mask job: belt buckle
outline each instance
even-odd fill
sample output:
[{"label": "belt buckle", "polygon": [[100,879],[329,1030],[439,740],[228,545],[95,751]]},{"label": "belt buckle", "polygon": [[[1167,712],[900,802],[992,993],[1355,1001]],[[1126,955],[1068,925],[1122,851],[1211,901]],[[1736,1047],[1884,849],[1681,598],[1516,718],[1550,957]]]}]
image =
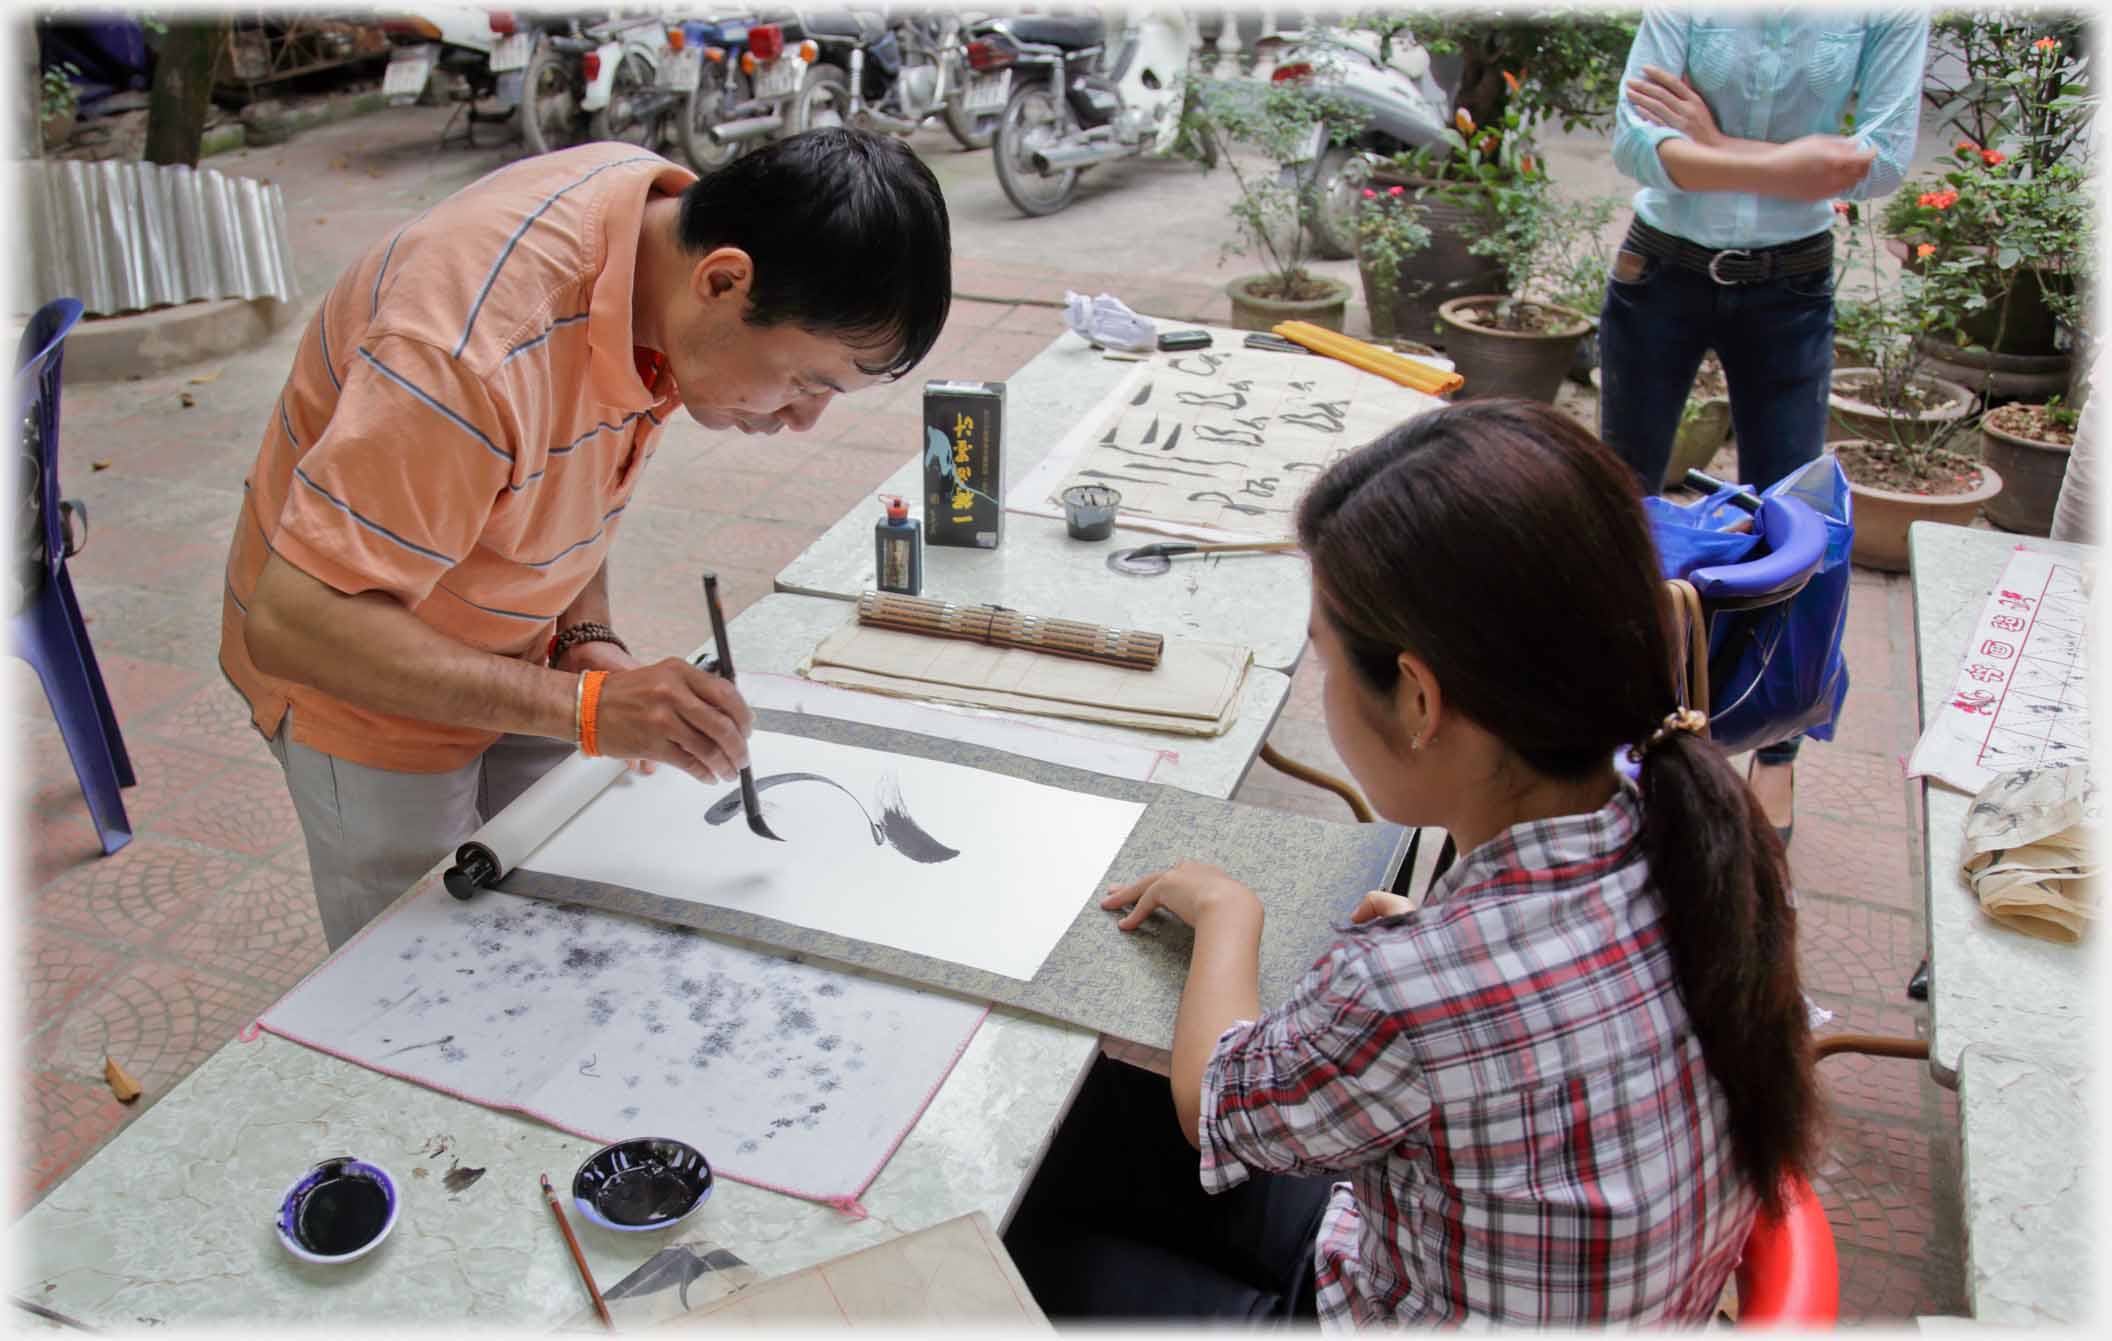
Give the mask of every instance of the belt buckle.
[{"label": "belt buckle", "polygon": [[1743,282],[1724,278],[1718,271],[1718,265],[1728,257],[1741,256],[1750,258],[1753,254],[1750,249],[1734,248],[1717,251],[1710,261],[1706,273],[1711,280],[1722,286],[1732,286]]}]

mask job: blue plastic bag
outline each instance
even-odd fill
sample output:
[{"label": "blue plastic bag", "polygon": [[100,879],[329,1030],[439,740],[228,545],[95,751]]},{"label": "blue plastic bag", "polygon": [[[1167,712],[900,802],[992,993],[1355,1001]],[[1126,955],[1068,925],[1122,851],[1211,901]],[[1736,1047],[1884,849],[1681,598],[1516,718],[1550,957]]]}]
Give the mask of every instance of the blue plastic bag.
[{"label": "blue plastic bag", "polygon": [[[1828,453],[1764,490],[1764,496],[1796,498],[1825,520],[1828,541],[1819,569],[1791,601],[1757,610],[1717,613],[1710,619],[1710,735],[1726,753],[1736,753],[1803,735],[1830,741],[1850,681],[1842,650],[1850,583],[1849,553],[1853,537],[1852,503],[1847,481],[1835,459]],[[1758,536],[1723,530],[1750,515],[1730,501],[1733,490],[1727,489],[1684,507],[1654,496],[1644,499],[1665,578],[1684,577],[1699,568],[1739,563],[1759,544]]]}]

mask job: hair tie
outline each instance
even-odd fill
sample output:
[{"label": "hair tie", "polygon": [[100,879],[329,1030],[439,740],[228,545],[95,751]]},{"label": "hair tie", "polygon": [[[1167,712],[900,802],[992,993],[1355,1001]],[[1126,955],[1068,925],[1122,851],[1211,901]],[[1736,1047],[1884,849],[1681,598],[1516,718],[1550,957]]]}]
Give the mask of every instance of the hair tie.
[{"label": "hair tie", "polygon": [[1682,707],[1667,715],[1657,729],[1632,754],[1639,759],[1657,748],[1678,731],[1699,734],[1706,730],[1708,718],[1705,714],[1690,708]]}]

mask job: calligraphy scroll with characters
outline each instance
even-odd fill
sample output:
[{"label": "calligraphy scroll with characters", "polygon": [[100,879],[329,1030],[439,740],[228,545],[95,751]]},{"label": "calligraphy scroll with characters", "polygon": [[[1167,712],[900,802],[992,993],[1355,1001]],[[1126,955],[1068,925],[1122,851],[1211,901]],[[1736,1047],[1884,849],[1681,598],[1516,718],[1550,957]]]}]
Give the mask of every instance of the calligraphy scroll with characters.
[{"label": "calligraphy scroll with characters", "polygon": [[1928,726],[1908,762],[1908,776],[1933,776],[1975,795],[1996,775],[2031,765],[2088,761],[2091,705],[2085,617],[2089,604],[2082,568],[2074,561],[2020,548],[2012,557],[1972,633],[1952,693],[1929,710]]},{"label": "calligraphy scroll with characters", "polygon": [[1120,491],[1119,523],[1124,526],[1204,539],[1289,539],[1296,500],[1321,470],[1399,423],[1443,405],[1439,400],[1325,357],[1244,350],[1209,349],[1155,356],[1125,380],[1007,496],[1010,511],[1061,517],[1058,495],[1072,484],[1102,484]]}]

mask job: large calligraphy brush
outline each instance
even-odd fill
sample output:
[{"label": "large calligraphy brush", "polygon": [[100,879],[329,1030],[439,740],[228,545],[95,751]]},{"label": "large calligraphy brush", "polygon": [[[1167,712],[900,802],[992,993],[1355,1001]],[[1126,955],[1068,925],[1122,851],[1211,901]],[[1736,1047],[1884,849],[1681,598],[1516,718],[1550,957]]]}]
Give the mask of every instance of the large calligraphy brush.
[{"label": "large calligraphy brush", "polygon": [[[735,683],[735,673],[725,621],[718,593],[716,573],[708,570],[703,573],[703,583],[716,645],[717,671],[730,685]],[[784,841],[771,830],[763,818],[760,800],[751,768],[744,766],[739,771],[740,790],[743,811],[749,828],[757,835],[777,841]]]}]

